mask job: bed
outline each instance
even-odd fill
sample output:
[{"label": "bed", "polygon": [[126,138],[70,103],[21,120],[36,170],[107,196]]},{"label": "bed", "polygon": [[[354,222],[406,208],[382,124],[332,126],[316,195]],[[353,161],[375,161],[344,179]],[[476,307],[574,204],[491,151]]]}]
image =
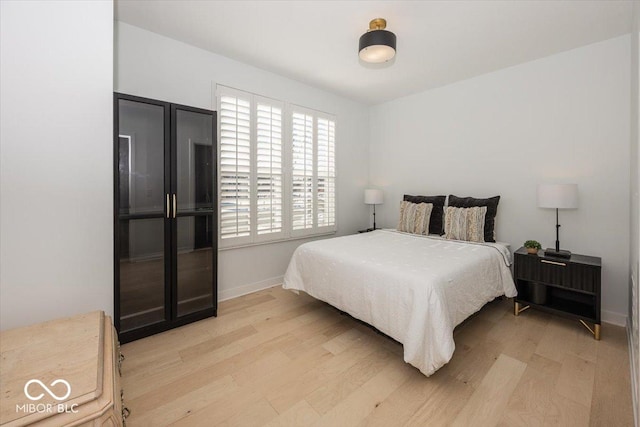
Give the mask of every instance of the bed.
[{"label": "bed", "polygon": [[284,278],[283,288],[304,292],[337,308],[369,324],[403,344],[405,361],[429,376],[449,361],[455,349],[453,330],[461,322],[498,296],[515,297],[516,291],[510,270],[511,256],[507,245],[499,243],[475,243],[444,239],[436,236],[419,235],[391,230],[378,230],[371,232],[311,242],[298,247],[291,260]]}]

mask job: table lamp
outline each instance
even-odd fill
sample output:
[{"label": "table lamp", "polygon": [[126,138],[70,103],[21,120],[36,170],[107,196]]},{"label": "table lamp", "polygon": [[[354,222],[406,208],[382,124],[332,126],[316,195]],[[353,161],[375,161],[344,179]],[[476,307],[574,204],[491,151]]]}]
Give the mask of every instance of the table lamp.
[{"label": "table lamp", "polygon": [[555,249],[549,248],[545,249],[544,255],[547,256],[562,258],[571,258],[571,252],[566,250],[561,250],[559,240],[559,230],[560,226],[558,218],[558,213],[559,209],[574,209],[578,207],[578,193],[577,184],[539,184],[537,190],[537,201],[538,207],[556,209],[556,236]]},{"label": "table lamp", "polygon": [[376,228],[375,215],[375,205],[383,203],[383,194],[382,190],[376,189],[366,189],[364,195],[364,203],[369,205],[373,205],[373,230],[377,229]]}]

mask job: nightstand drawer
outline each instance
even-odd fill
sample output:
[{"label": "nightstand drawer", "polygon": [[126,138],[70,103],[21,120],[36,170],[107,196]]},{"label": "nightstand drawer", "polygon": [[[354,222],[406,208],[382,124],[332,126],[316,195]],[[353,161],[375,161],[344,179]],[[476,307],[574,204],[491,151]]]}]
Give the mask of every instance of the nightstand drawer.
[{"label": "nightstand drawer", "polygon": [[553,259],[549,259],[534,255],[527,255],[517,254],[518,260],[514,273],[517,280],[522,280],[567,288],[589,293],[596,293],[600,278],[600,267],[587,264],[572,262],[571,260]]},{"label": "nightstand drawer", "polygon": [[529,281],[546,283],[561,286],[571,287],[571,266],[565,262],[559,261],[553,261],[544,259],[537,256],[523,255],[518,255],[518,261],[516,275],[516,279],[520,279]]},{"label": "nightstand drawer", "polygon": [[595,293],[598,291],[598,287],[601,279],[601,268],[599,267],[584,265],[571,265],[571,288],[581,290],[586,292]]}]

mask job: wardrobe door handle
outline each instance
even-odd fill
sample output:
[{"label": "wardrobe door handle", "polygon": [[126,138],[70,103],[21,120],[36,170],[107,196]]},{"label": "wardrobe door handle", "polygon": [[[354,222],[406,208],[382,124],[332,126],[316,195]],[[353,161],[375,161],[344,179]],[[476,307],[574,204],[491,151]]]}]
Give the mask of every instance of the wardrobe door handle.
[{"label": "wardrobe door handle", "polygon": [[177,204],[177,198],[175,192],[173,195],[173,216],[174,220],[176,218]]},{"label": "wardrobe door handle", "polygon": [[166,218],[170,218],[170,196],[167,192],[166,197]]}]

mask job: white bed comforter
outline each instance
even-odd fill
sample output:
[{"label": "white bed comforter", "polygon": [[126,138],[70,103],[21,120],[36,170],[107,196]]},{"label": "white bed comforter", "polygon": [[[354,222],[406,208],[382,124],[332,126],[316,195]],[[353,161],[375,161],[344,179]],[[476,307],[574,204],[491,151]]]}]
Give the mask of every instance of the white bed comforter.
[{"label": "white bed comforter", "polygon": [[311,242],[298,247],[291,260],[284,278],[283,288],[303,291],[316,298],[326,302],[373,326],[403,344],[405,361],[429,376],[450,360],[455,349],[453,331],[456,326],[491,300],[500,295],[515,297],[516,291],[509,267],[511,258],[508,248],[498,243],[473,243],[445,240],[440,238],[408,234],[389,230],[378,230],[371,232]]}]

